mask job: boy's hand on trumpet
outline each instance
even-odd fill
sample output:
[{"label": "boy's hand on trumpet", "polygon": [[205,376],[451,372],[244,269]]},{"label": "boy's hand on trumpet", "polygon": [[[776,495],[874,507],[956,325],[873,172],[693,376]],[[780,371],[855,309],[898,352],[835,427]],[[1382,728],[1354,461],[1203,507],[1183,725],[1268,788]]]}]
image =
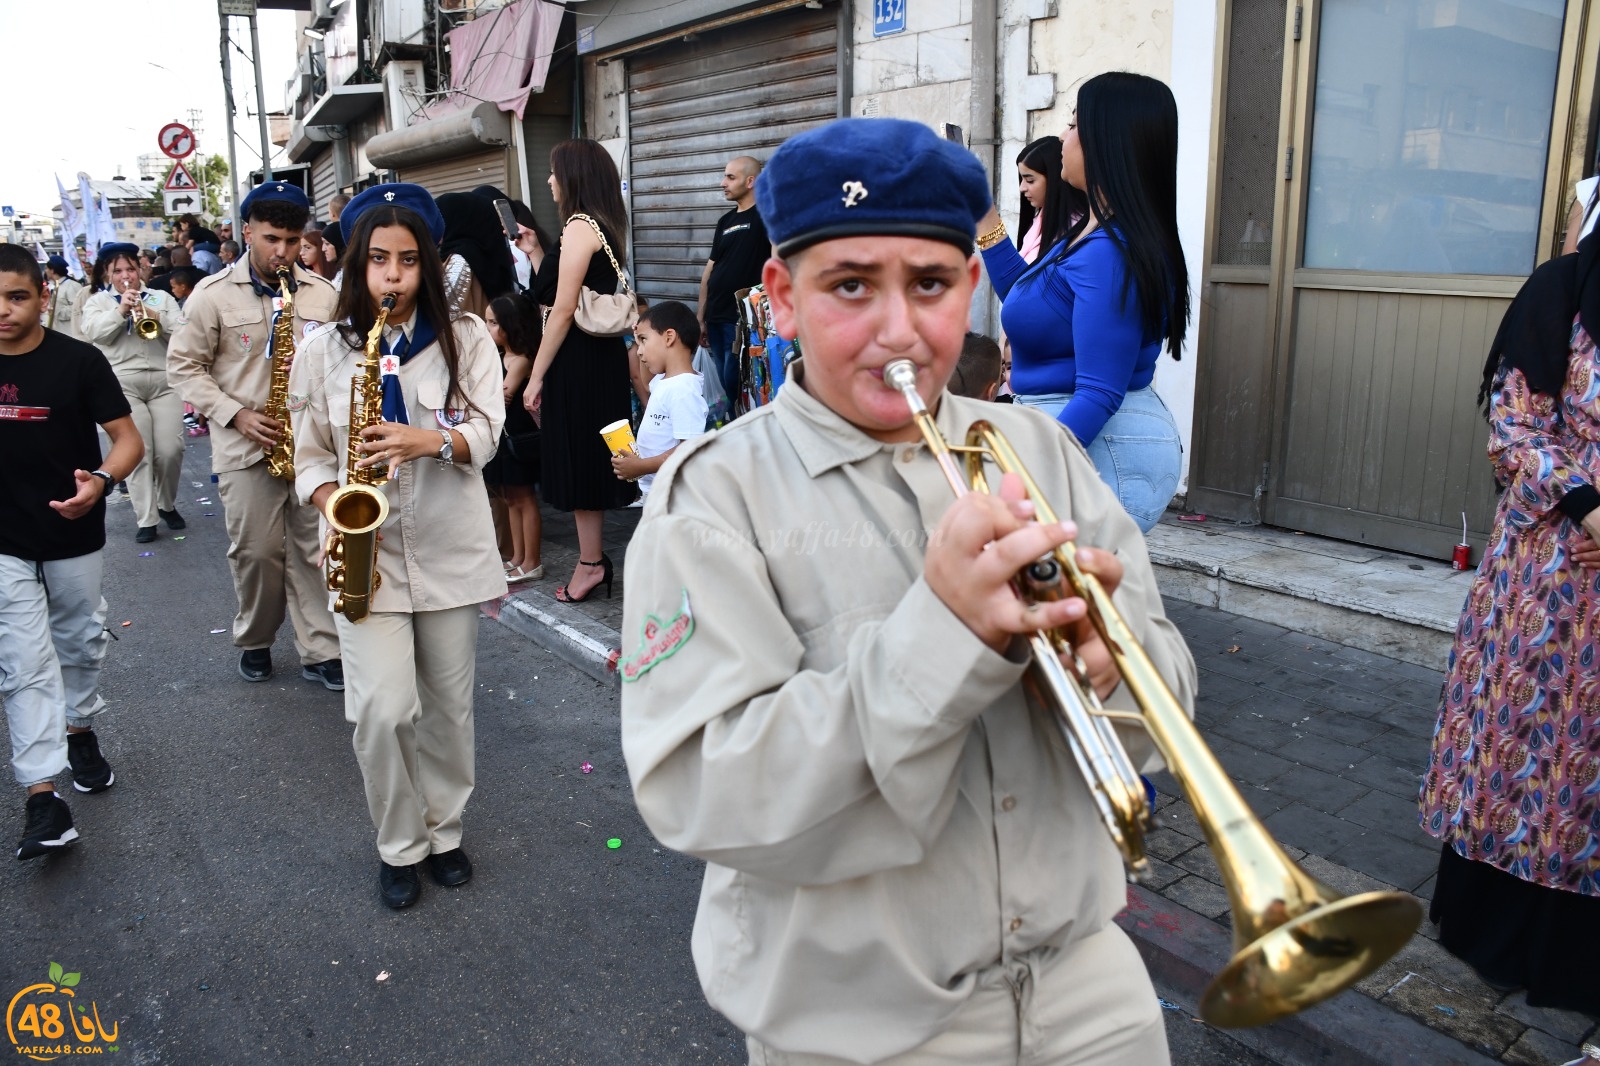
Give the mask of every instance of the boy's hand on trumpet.
[{"label": "boy's hand on trumpet", "polygon": [[[1065,627],[1098,695],[1107,697],[1121,680],[1104,642],[1088,621],[1086,603],[1076,596],[1053,602],[1025,603],[1014,591],[1010,582],[1023,568],[1078,535],[1075,522],[1046,526],[1034,520],[1033,507],[1017,474],[1005,474],[998,495],[971,492],[955,501],[935,530],[925,557],[925,578],[930,588],[986,645],[1004,654],[1016,637],[1047,629]],[[1116,555],[1098,548],[1078,548],[1076,559],[1082,570],[1097,577],[1108,593],[1113,593],[1123,577],[1123,567]]]}]

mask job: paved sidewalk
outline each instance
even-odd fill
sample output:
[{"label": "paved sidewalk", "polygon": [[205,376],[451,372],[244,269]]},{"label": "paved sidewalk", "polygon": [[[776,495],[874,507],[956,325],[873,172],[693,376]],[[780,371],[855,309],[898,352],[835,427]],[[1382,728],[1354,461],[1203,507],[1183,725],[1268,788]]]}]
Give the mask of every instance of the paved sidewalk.
[{"label": "paved sidewalk", "polygon": [[[1437,671],[1343,646],[1272,624],[1169,598],[1166,610],[1190,643],[1199,670],[1200,694],[1195,719],[1221,762],[1275,837],[1312,874],[1343,893],[1395,887],[1429,899],[1440,846],[1417,826],[1416,797],[1433,727],[1442,675]],[[1518,993],[1504,996],[1490,989],[1467,967],[1437,945],[1433,926],[1425,921],[1419,936],[1359,988],[1370,1000],[1456,1039],[1461,1062],[1490,1060],[1539,1066],[1576,1059],[1578,1042],[1597,1028],[1593,1020],[1578,1014],[1529,1008]],[[1164,827],[1150,838],[1154,875],[1148,884],[1132,891],[1125,923],[1145,952],[1174,958],[1193,945],[1167,943],[1183,929],[1227,928],[1227,895],[1191,809],[1168,774],[1155,776]],[[557,610],[614,648],[624,642],[620,630],[627,541],[641,513],[637,509],[608,513],[603,542],[618,571],[614,596]],[[1332,1040],[1332,1062],[1366,1061],[1371,1033],[1348,1033],[1360,1012],[1345,997],[1304,1015],[1297,1031],[1275,1046],[1268,1026],[1260,1046],[1273,1053]],[[570,516],[545,510],[545,577],[517,594],[548,612],[555,587],[567,581],[578,553]],[[1383,1034],[1392,1057],[1381,1051],[1369,1061],[1446,1062],[1413,1026],[1413,1046],[1401,1052],[1405,1029]],[[1146,920],[1153,905],[1169,911]],[[1368,1019],[1353,1026],[1370,1030],[1376,1023]]]}]

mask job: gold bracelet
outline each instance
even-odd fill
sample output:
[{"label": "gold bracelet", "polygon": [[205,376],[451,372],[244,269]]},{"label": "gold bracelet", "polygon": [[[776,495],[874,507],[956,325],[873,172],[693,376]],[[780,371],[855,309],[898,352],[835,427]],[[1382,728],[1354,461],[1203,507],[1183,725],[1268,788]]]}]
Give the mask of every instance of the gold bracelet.
[{"label": "gold bracelet", "polygon": [[1007,231],[1003,221],[1000,221],[990,230],[978,236],[976,240],[977,247],[980,251],[987,250],[1007,239]]}]

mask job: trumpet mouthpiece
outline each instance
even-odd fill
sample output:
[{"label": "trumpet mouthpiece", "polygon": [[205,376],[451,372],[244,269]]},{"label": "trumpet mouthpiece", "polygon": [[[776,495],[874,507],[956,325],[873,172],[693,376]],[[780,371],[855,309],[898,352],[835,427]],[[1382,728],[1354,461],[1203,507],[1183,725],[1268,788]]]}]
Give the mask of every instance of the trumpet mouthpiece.
[{"label": "trumpet mouthpiece", "polygon": [[884,368],[884,379],[892,387],[903,392],[909,389],[914,390],[916,382],[916,368],[910,359],[899,359],[888,363]]}]

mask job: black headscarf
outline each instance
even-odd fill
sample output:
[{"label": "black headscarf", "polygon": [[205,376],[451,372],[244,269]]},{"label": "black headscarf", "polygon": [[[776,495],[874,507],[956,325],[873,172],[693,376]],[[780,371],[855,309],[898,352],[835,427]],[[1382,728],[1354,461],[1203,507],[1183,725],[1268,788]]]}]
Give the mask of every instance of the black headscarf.
[{"label": "black headscarf", "polygon": [[497,214],[490,200],[476,193],[446,193],[435,198],[445,222],[445,236],[440,247],[441,258],[447,259],[453,254],[461,254],[472,270],[487,301],[515,292],[515,266]]},{"label": "black headscarf", "polygon": [[1575,253],[1554,258],[1536,268],[1505,313],[1485,364],[1477,402],[1487,414],[1491,394],[1502,377],[1513,369],[1520,370],[1532,391],[1559,395],[1565,382],[1571,345],[1573,320],[1576,315],[1588,334],[1600,342],[1600,229],[1581,239]]}]

